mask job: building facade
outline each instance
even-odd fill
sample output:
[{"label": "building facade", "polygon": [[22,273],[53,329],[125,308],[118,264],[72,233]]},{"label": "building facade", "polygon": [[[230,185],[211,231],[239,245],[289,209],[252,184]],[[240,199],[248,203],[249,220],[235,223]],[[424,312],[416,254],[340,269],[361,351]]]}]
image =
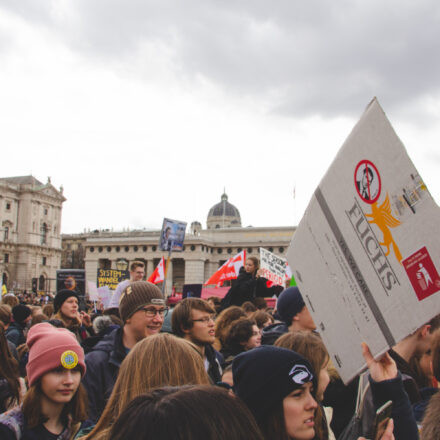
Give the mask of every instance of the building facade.
[{"label": "building facade", "polygon": [[0,178],[0,271],[2,284],[6,285],[9,290],[25,291],[36,290],[52,293],[55,289],[56,270],[61,266],[61,236],[60,232],[61,224],[62,205],[65,200],[62,187],[58,190],[52,185],[49,177],[45,185],[32,176],[19,176],[21,177]]},{"label": "building facade", "polygon": [[[194,221],[185,235],[184,251],[172,253],[167,276],[167,294],[174,288],[181,292],[184,284],[202,284],[229,258],[246,248],[248,256],[259,256],[259,248],[263,247],[280,256],[285,256],[296,227],[241,227],[240,213],[237,208],[228,202],[227,194],[223,194],[220,202],[210,209],[207,219],[207,228],[203,229],[201,223]],[[87,280],[96,282],[98,269],[117,269],[134,261],[144,261],[146,268],[147,279],[162,257],[168,258],[168,253],[159,250],[160,230],[139,230],[115,232],[107,230],[97,230],[80,234],[62,235],[63,268],[78,268],[85,267]]]}]

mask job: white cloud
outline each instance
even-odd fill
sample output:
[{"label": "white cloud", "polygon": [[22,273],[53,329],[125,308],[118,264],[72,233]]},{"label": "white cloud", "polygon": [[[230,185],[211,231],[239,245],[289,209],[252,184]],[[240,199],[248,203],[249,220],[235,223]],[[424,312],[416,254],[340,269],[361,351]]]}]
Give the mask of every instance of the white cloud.
[{"label": "white cloud", "polygon": [[[64,184],[67,199],[63,214],[63,231],[74,232],[87,227],[160,227],[163,216],[204,223],[209,208],[219,200],[224,186],[231,202],[240,209],[244,225],[289,225],[298,221],[317,184],[370,99],[376,94],[435,198],[440,192],[436,177],[439,107],[438,24],[439,6],[434,2],[341,2],[329,4],[282,1],[275,5],[260,1],[227,3],[215,1],[163,2],[120,1],[34,1],[6,2],[0,7],[0,95],[0,142],[9,151],[3,175],[22,175],[31,172],[43,181],[49,174],[56,185]],[[291,199],[294,185],[297,199]]]}]

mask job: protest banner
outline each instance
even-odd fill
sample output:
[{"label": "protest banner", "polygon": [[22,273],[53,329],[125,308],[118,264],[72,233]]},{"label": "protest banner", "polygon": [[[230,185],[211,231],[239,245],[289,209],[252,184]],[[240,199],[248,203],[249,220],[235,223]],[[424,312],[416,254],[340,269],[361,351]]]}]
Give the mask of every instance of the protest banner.
[{"label": "protest banner", "polygon": [[335,365],[345,383],[354,377],[366,367],[361,353],[361,342],[367,342],[374,356],[380,355],[440,312],[440,237],[438,233],[440,218],[439,210],[376,99],[374,99],[348,137],[316,190],[294,235],[287,256],[295,279]]},{"label": "protest banner", "polygon": [[164,218],[162,230],[160,235],[159,248],[163,251],[182,251],[183,249],[184,240],[187,223],[166,218]]},{"label": "protest banner", "polygon": [[271,252],[263,248],[260,248],[260,260],[261,276],[269,280],[272,285],[279,285],[284,286],[285,281],[286,271],[287,262],[285,258],[278,256]]},{"label": "protest banner", "polygon": [[97,269],[97,287],[108,286],[110,290],[115,290],[118,284],[122,281],[130,278],[130,274],[128,270],[103,269]]}]

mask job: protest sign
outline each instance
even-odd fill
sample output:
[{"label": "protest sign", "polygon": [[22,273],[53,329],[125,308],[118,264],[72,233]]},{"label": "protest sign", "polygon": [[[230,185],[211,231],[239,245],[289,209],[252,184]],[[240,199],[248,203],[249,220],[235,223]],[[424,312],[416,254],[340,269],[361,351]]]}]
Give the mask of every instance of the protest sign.
[{"label": "protest sign", "polygon": [[97,289],[98,291],[98,295],[102,303],[104,309],[108,308],[110,304],[111,296],[112,298],[112,293],[109,288],[108,286],[102,286]]},{"label": "protest sign", "polygon": [[170,219],[164,218],[162,230],[160,235],[159,248],[163,251],[182,251],[184,242],[185,232],[187,223]]},{"label": "protest sign", "polygon": [[87,281],[88,293],[90,302],[91,301],[97,301],[99,300],[99,296],[97,286],[94,282]]},{"label": "protest sign", "polygon": [[77,292],[81,296],[85,295],[85,269],[58,269],[56,272],[56,287],[57,291],[64,289],[73,290]]},{"label": "protest sign", "polygon": [[97,287],[108,286],[110,290],[115,290],[118,284],[122,281],[130,278],[130,274],[128,270],[101,269],[97,269]]},{"label": "protest sign", "polygon": [[365,368],[360,342],[367,341],[374,356],[380,355],[440,312],[440,237],[438,233],[440,218],[439,210],[376,99],[370,104],[337,155],[315,192],[292,240],[287,257],[297,284],[342,378],[346,383]]},{"label": "protest sign", "polygon": [[286,270],[287,262],[283,257],[278,256],[263,248],[260,248],[260,260],[261,276],[269,280],[272,284],[284,286]]}]

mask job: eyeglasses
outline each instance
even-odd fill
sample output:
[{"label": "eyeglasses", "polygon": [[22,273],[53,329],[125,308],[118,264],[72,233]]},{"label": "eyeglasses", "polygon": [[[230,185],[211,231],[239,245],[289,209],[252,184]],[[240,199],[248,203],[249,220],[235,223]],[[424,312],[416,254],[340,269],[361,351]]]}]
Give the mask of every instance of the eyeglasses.
[{"label": "eyeglasses", "polygon": [[153,308],[143,308],[142,310],[144,311],[147,317],[152,318],[159,314],[159,316],[163,318],[164,317],[166,316],[168,312],[168,308],[157,309]]},{"label": "eyeglasses", "polygon": [[213,315],[211,315],[206,317],[198,319],[192,319],[193,322],[202,322],[204,324],[208,324],[210,321],[215,322],[215,316]]}]

